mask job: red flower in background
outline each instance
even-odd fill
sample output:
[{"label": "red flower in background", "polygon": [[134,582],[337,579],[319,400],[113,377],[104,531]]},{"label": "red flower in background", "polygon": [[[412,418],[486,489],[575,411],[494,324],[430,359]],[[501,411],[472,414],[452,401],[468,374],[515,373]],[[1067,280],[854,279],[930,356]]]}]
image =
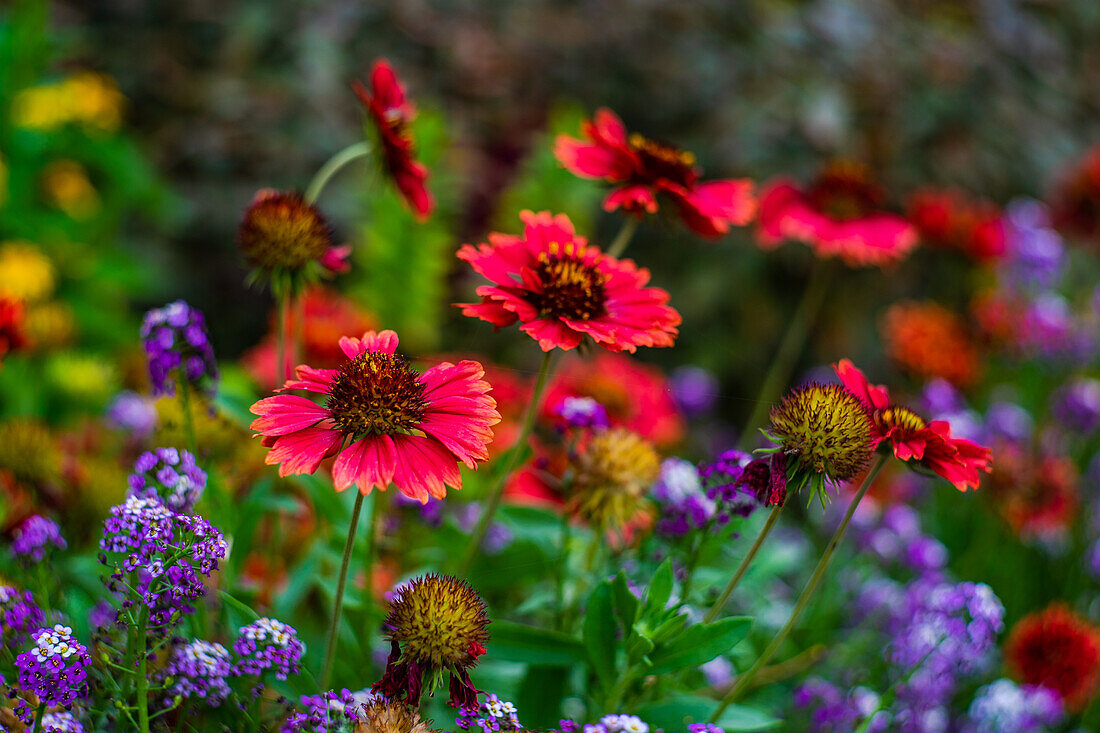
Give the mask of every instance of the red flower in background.
[{"label": "red flower in background", "polygon": [[991,203],[972,199],[960,191],[924,189],[913,194],[910,198],[908,208],[908,217],[917,230],[923,242],[946,249],[953,250],[982,261],[1001,259],[1006,251],[1005,234],[999,209]]},{"label": "red flower in background", "polygon": [[990,479],[990,494],[999,511],[1011,528],[1023,539],[1032,540],[1060,541],[1065,538],[1077,514],[1078,504],[1078,472],[1072,460],[1065,456],[1049,455],[1034,455],[1027,447],[1006,442],[997,446],[998,460]]},{"label": "red flower in background", "polygon": [[981,370],[980,356],[964,323],[951,311],[933,302],[906,302],[893,304],[882,318],[882,332],[885,350],[890,359],[907,372],[922,379],[940,377],[958,386],[965,387],[975,382]]},{"label": "red flower in background", "polygon": [[917,244],[917,233],[911,224],[902,217],[880,210],[885,197],[883,190],[872,182],[863,166],[847,163],[838,163],[825,168],[808,188],[803,189],[790,179],[778,179],[770,183],[761,194],[759,217],[759,242],[766,248],[776,247],[785,240],[799,240],[810,246],[818,257],[838,257],[851,266],[885,266],[901,261]]},{"label": "red flower in background", "polygon": [[1094,697],[1100,673],[1100,631],[1087,619],[1071,610],[1062,603],[1055,603],[1041,611],[1030,614],[1021,619],[1012,630],[1005,645],[1005,658],[1010,669],[1025,683],[1043,686],[1058,691],[1070,709],[1080,710]]},{"label": "red flower in background", "polygon": [[415,158],[414,147],[409,125],[416,113],[414,105],[407,98],[404,86],[398,78],[386,59],[378,59],[371,70],[369,91],[358,79],[352,83],[353,90],[369,113],[377,129],[385,168],[406,202],[420,220],[427,220],[434,207],[434,199],[426,185],[429,174],[428,168]]},{"label": "red flower in background", "polygon": [[567,396],[592,397],[606,408],[611,425],[625,427],[660,447],[666,447],[677,443],[683,438],[685,427],[684,420],[674,401],[670,384],[662,371],[657,367],[640,362],[621,354],[599,353],[589,360],[573,359],[563,361],[549,385],[541,409],[541,417],[546,420],[553,420],[552,409]]},{"label": "red flower in background", "polygon": [[864,374],[845,358],[833,367],[844,386],[863,401],[871,412],[876,441],[888,441],[895,456],[902,461],[915,461],[948,481],[960,491],[978,488],[981,473],[991,471],[991,450],[966,439],[951,436],[950,424],[944,421],[927,421],[907,408],[891,404],[889,394],[885,386],[870,384]]},{"label": "red flower in background", "polygon": [[646,138],[636,133],[628,134],[622,120],[611,110],[601,107],[592,119],[582,123],[583,141],[563,134],[556,138],[554,154],[564,167],[579,177],[603,180],[616,186],[604,199],[604,210],[611,211],[619,209],[639,217],[658,211],[658,195],[665,195],[677,206],[681,219],[693,231],[705,238],[718,238],[727,232],[731,225],[745,225],[751,220],[756,208],[752,182],[746,179],[736,179],[701,182],[702,170],[697,166],[694,154]]},{"label": "red flower in background", "polygon": [[521,215],[526,227],[522,236],[490,234],[490,244],[464,245],[457,255],[494,284],[476,288],[482,303],[458,304],[465,315],[487,321],[499,328],[521,322],[520,330],[537,340],[542,350],[577,348],[585,337],[610,350],[634,352],[638,346],[672,347],[680,320],[679,314],[667,304],[670,295],[660,288],[646,287],[650,271],[636,267],[631,260],[618,260],[604,254],[577,235],[567,216],[525,211]]},{"label": "red flower in background", "polygon": [[1100,144],[1087,152],[1078,164],[1068,171],[1052,198],[1052,220],[1056,228],[1068,234],[1078,235],[1100,242]]},{"label": "red flower in background", "polygon": [[27,341],[24,329],[24,309],[21,301],[6,297],[0,296],[0,364],[2,364],[2,358],[7,354],[23,347]]}]

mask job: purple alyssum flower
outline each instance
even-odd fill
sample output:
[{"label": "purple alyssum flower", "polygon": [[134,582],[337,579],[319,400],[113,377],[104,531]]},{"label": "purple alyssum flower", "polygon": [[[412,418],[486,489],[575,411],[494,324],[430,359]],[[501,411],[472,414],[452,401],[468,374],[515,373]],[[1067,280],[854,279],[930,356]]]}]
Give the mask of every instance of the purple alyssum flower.
[{"label": "purple alyssum flower", "polygon": [[[332,691],[314,695],[302,695],[300,702],[305,711],[291,714],[281,729],[281,733],[335,733],[350,730],[352,726],[361,721],[361,701],[349,690],[345,688],[338,694]],[[374,694],[368,694],[367,699],[371,698]]]},{"label": "purple alyssum flower", "polygon": [[148,369],[154,395],[172,395],[175,390],[175,379],[181,378],[191,385],[203,391],[212,392],[218,379],[218,370],[202,313],[180,300],[158,309],[152,309],[146,313],[141,329],[141,334],[148,359]]},{"label": "purple alyssum flower", "polygon": [[197,466],[194,456],[189,451],[175,448],[159,448],[142,453],[137,459],[128,480],[130,495],[146,498],[158,498],[169,509],[178,513],[189,514],[203,494],[207,480],[207,473]]},{"label": "purple alyssum flower", "polygon": [[202,640],[195,641],[175,647],[161,674],[171,681],[166,691],[169,697],[165,704],[171,705],[173,697],[202,699],[204,705],[217,707],[231,694],[227,680],[232,672],[232,659],[230,653],[223,645]]},{"label": "purple alyssum flower", "polygon": [[66,549],[68,545],[61,534],[58,524],[52,520],[38,515],[32,515],[14,530],[11,548],[12,555],[26,562],[35,563],[41,562],[51,548]]},{"label": "purple alyssum flower", "polygon": [[[18,671],[18,689],[38,696],[40,702],[50,707],[59,706],[70,706],[87,694],[87,670],[91,662],[86,647],[73,637],[71,627],[58,624],[50,628],[41,628],[32,634],[34,646],[15,657],[15,665]],[[28,724],[32,722],[32,709],[21,699],[17,714],[23,722]]]},{"label": "purple alyssum flower", "polygon": [[990,405],[986,412],[984,439],[988,442],[1003,440],[1016,443],[1024,443],[1030,439],[1034,431],[1034,419],[1028,411],[1019,405],[1009,401],[999,401]]},{"label": "purple alyssum flower", "polygon": [[649,733],[651,727],[636,715],[620,714],[610,714],[602,717],[597,723],[583,726],[583,733]]},{"label": "purple alyssum flower", "polygon": [[962,730],[966,733],[1045,733],[1063,721],[1065,713],[1061,699],[1057,692],[1043,687],[1028,685],[1018,685],[1011,680],[1000,679],[978,690],[971,704]]},{"label": "purple alyssum flower", "polygon": [[130,390],[123,390],[113,397],[106,410],[107,423],[116,429],[129,433],[135,438],[143,438],[149,435],[155,427],[158,419],[156,408],[151,400]]},{"label": "purple alyssum flower", "polygon": [[24,646],[31,631],[40,628],[45,621],[44,612],[34,601],[30,591],[21,591],[11,586],[0,586],[0,643],[11,651]]},{"label": "purple alyssum flower", "polygon": [[486,733],[495,733],[499,731],[519,731],[524,730],[518,719],[518,711],[513,703],[501,700],[497,695],[491,693],[476,707],[468,707],[463,709],[455,721],[455,725],[462,730],[482,731]]},{"label": "purple alyssum flower", "polygon": [[269,670],[273,670],[277,679],[285,680],[289,674],[298,674],[300,662],[305,650],[294,628],[280,621],[264,617],[239,629],[239,634],[233,646],[233,650],[240,658],[236,666],[236,675],[261,674]]},{"label": "purple alyssum flower", "polygon": [[1052,398],[1052,413],[1065,429],[1079,433],[1085,436],[1094,432],[1100,424],[1100,380],[1081,378],[1072,381],[1055,392]]},{"label": "purple alyssum flower", "polygon": [[1004,221],[1008,256],[1006,260],[1007,272],[1011,285],[1025,292],[1048,290],[1059,283],[1065,260],[1065,249],[1061,236],[1051,227],[1045,205],[1033,199],[1016,199],[1007,206]]},{"label": "purple alyssum flower", "polygon": [[607,429],[610,425],[607,411],[605,407],[593,398],[589,397],[566,396],[551,410],[559,420],[562,428],[598,430]]},{"label": "purple alyssum flower", "polygon": [[846,733],[853,730],[864,721],[871,718],[866,730],[876,732],[885,730],[890,715],[880,710],[880,698],[874,691],[860,686],[846,692],[828,681],[815,677],[809,679],[795,690],[793,701],[795,707],[810,710],[810,732],[815,733]]},{"label": "purple alyssum flower", "polygon": [[748,454],[735,448],[719,454],[714,460],[699,467],[698,473],[706,492],[706,496],[718,505],[718,511],[747,518],[763,501],[756,491],[764,487],[765,495],[772,478],[770,466],[774,460],[782,460],[769,457],[755,460]]},{"label": "purple alyssum flower", "polygon": [[729,521],[730,515],[726,512],[719,512],[717,503],[706,495],[696,467],[691,462],[673,457],[662,461],[660,474],[651,491],[652,497],[660,505],[660,516],[656,526],[657,532],[665,536],[678,537],[709,526],[716,528],[723,526]]},{"label": "purple alyssum flower", "polygon": [[85,733],[85,729],[83,725],[71,712],[63,711],[45,713],[42,718],[42,733]]}]

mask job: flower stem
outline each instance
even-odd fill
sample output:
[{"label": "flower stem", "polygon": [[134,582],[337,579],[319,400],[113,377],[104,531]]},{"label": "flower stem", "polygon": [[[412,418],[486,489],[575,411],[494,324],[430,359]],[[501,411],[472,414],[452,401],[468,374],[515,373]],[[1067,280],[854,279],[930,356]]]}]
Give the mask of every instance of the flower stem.
[{"label": "flower stem", "polygon": [[387,509],[389,493],[384,493],[379,496],[374,492],[371,496],[372,500],[366,520],[368,524],[367,550],[364,561],[365,588],[364,613],[364,625],[362,633],[361,644],[364,659],[368,669],[372,664],[371,650],[372,642],[372,636],[375,630],[372,624],[374,603],[373,569],[380,554],[378,544],[380,524],[384,519]]},{"label": "flower stem", "polygon": [[750,686],[758,673],[770,660],[792,630],[819,586],[835,552],[841,541],[851,519],[864,496],[888,458],[890,454],[881,454],[868,472],[850,503],[842,521],[832,536],[812,575],[798,598],[789,618],[785,624],[771,641],[750,669],[738,677],[736,683],[723,700],[711,717],[712,722],[716,721],[731,703],[737,700]]},{"label": "flower stem", "polygon": [[148,607],[143,607],[139,619],[137,634],[137,658],[138,668],[136,674],[136,697],[139,725],[141,733],[149,733],[150,725],[148,706],[148,682],[147,665],[148,661],[147,642],[148,635],[146,629],[149,613]]},{"label": "flower stem", "polygon": [[324,163],[314,176],[307,187],[304,196],[305,200],[310,204],[314,204],[322,191],[332,177],[342,168],[349,163],[359,158],[368,156],[370,152],[370,144],[364,141],[351,144],[336,153]]},{"label": "flower stem", "polygon": [[275,385],[290,377],[290,370],[287,364],[287,346],[289,331],[290,294],[282,291],[277,297],[276,353]]},{"label": "flower stem", "polygon": [[327,690],[334,660],[335,649],[340,621],[349,565],[355,538],[355,534],[365,497],[362,492],[356,491],[356,497],[342,559],[337,589],[334,602],[332,619],[327,640],[326,651],[321,679],[321,689]]},{"label": "flower stem", "polygon": [[484,509],[465,552],[458,566],[458,577],[464,576],[481,547],[493,519],[499,507],[505,486],[526,446],[533,427],[543,392],[549,377],[554,351],[544,353],[532,395],[519,436],[505,459],[504,468],[489,491]]},{"label": "flower stem", "polygon": [[750,445],[757,428],[762,427],[769,410],[790,378],[795,363],[802,351],[810,328],[816,319],[827,292],[830,270],[829,263],[820,259],[815,259],[811,269],[810,276],[794,315],[788,325],[778,350],[765,377],[749,418],[739,439],[739,447],[744,449]]},{"label": "flower stem", "polygon": [[735,572],[719,597],[712,606],[704,619],[705,623],[711,623],[716,619],[731,595],[745,574],[766,539],[774,527],[786,502],[773,507],[765,523]]},{"label": "flower stem", "polygon": [[302,354],[304,327],[305,329],[305,320],[304,293],[299,292],[294,299],[293,304],[293,326],[291,329],[291,362],[288,372],[293,373],[293,367],[303,362]]},{"label": "flower stem", "polygon": [[45,702],[40,702],[35,713],[35,721],[33,731],[33,733],[40,733],[42,726],[42,720],[44,716],[46,708]]},{"label": "flower stem", "polygon": [[639,226],[640,220],[633,216],[627,215],[622,226],[614,239],[607,248],[606,252],[609,256],[617,258],[621,256],[626,249]]},{"label": "flower stem", "polygon": [[191,403],[190,386],[186,378],[181,371],[178,377],[178,387],[180,395],[182,418],[185,436],[189,451],[197,457],[197,442]]}]

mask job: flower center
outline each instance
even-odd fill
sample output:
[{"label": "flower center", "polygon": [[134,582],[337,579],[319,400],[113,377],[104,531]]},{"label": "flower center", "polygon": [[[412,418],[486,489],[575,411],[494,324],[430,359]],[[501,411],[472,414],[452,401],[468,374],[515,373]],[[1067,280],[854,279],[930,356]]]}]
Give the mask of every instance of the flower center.
[{"label": "flower center", "polygon": [[484,646],[488,639],[485,605],[477,593],[464,582],[449,576],[429,575],[412,580],[394,601],[386,621],[391,639],[399,643],[406,657],[429,669],[462,669],[473,665],[484,651]]},{"label": "flower center", "polygon": [[807,192],[807,196],[814,207],[833,219],[844,221],[860,218],[882,204],[882,190],[873,183],[865,167],[851,162],[839,162],[826,167],[819,175]]},{"label": "flower center", "polygon": [[380,352],[366,352],[353,359],[341,368],[333,382],[327,406],[334,422],[343,433],[353,436],[406,433],[417,428],[427,405],[423,397],[423,386],[407,359],[401,356]]},{"label": "flower center", "polygon": [[884,432],[894,427],[906,432],[915,432],[925,428],[926,424],[924,419],[912,411],[904,407],[892,406],[875,412],[874,418],[878,427]]},{"label": "flower center", "polygon": [[811,383],[792,392],[771,410],[771,434],[791,459],[815,473],[826,476],[835,481],[846,481],[859,474],[870,458],[872,439],[869,419],[863,403],[850,392],[839,385],[823,385]]},{"label": "flower center", "polygon": [[642,160],[646,182],[651,183],[659,179],[667,179],[686,187],[692,186],[698,177],[695,167],[696,157],[693,153],[679,149],[669,145],[651,140],[634,132],[629,138],[629,144]]},{"label": "flower center", "polygon": [[552,242],[549,252],[540,253],[535,272],[543,287],[541,292],[530,294],[530,301],[539,310],[541,315],[574,320],[587,320],[604,315],[606,311],[605,277],[595,266],[577,259],[581,252],[572,242],[562,245]]},{"label": "flower center", "polygon": [[298,194],[264,191],[259,194],[247,212],[239,230],[238,239],[242,252],[248,261],[255,266],[266,269],[285,268],[295,270],[321,258],[331,245],[331,231],[318,211]]}]

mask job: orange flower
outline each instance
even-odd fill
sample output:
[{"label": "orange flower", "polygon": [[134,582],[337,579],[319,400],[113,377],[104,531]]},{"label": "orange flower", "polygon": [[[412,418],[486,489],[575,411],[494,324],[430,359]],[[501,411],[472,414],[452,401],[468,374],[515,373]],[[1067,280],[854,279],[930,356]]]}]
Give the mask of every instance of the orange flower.
[{"label": "orange flower", "polygon": [[993,260],[1001,258],[1005,253],[1005,234],[1001,222],[1001,214],[997,207],[986,201],[973,199],[958,190],[945,190],[923,189],[910,196],[908,208],[908,218],[917,229],[923,242],[945,249],[954,250],[978,260]]},{"label": "orange flower", "polygon": [[933,302],[905,302],[893,305],[885,314],[882,325],[886,353],[899,367],[917,377],[924,379],[939,377],[947,380],[958,386],[966,386],[973,383],[980,371],[979,355],[971,343],[971,338],[965,326],[953,312]]}]

